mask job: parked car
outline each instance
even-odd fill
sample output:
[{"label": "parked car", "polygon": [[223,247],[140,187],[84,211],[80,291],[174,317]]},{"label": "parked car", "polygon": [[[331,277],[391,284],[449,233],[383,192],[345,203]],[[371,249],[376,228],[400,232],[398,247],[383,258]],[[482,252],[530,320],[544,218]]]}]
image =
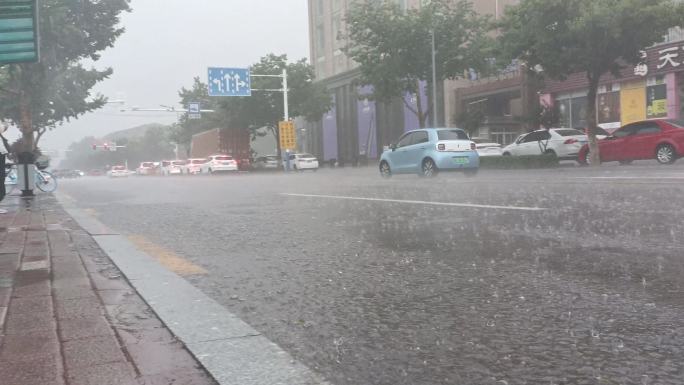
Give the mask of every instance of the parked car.
[{"label": "parked car", "polygon": [[136,173],[139,175],[154,175],[156,172],[156,168],[154,162],[142,162],[138,168],[136,169]]},{"label": "parked car", "polygon": [[503,152],[502,153],[502,148],[501,144],[492,142],[488,139],[478,138],[472,138],[471,140],[476,143],[476,149],[480,157],[495,156],[501,156]]},{"label": "parked car", "polygon": [[207,173],[212,174],[220,172],[238,172],[238,164],[236,160],[231,156],[225,155],[212,155],[208,157],[208,161],[201,165],[201,173]]},{"label": "parked car", "polygon": [[181,167],[182,171],[182,174],[192,175],[201,173],[203,163],[204,165],[208,160],[205,158],[192,158],[187,160],[186,164]]},{"label": "parked car", "polygon": [[[616,161],[624,164],[628,164],[636,160],[656,159],[660,164],[673,164],[679,157],[684,156],[684,120],[669,120],[659,119],[632,123],[622,127],[609,136],[599,141],[600,158],[601,162],[609,162]],[[586,165],[589,161],[589,149],[587,145],[581,148],[579,155],[579,162]]]},{"label": "parked car", "polygon": [[[317,171],[319,167],[319,163],[317,158],[311,154],[303,153],[296,153],[289,156],[290,168],[295,171],[301,171],[310,170]],[[283,161],[283,167],[287,168],[286,161]]]},{"label": "parked car", "polygon": [[480,158],[476,149],[476,143],[470,140],[466,132],[460,129],[421,129],[406,133],[394,144],[382,154],[380,161],[380,172],[383,177],[388,178],[394,174],[413,173],[427,177],[434,177],[441,171],[462,171],[469,175],[475,175],[479,168]]},{"label": "parked car", "polygon": [[114,166],[108,171],[107,175],[111,178],[124,177],[128,177],[130,173],[129,172],[126,167],[121,165],[116,165],[118,166]]},{"label": "parked car", "polygon": [[88,172],[88,176],[102,176],[106,174],[101,170],[99,169],[93,169]]},{"label": "parked car", "polygon": [[182,174],[182,167],[188,162],[184,160],[165,160],[161,162],[161,173],[163,176],[178,175]]},{"label": "parked car", "polygon": [[588,136],[581,131],[575,129],[565,128],[557,128],[546,130],[539,130],[519,136],[515,142],[503,148],[503,156],[513,156],[536,155],[549,154],[557,156],[560,160],[577,160],[580,149],[588,142]]},{"label": "parked car", "polygon": [[276,170],[280,168],[279,163],[280,163],[278,155],[267,155],[269,156],[264,156],[256,158],[254,165],[257,170]]}]

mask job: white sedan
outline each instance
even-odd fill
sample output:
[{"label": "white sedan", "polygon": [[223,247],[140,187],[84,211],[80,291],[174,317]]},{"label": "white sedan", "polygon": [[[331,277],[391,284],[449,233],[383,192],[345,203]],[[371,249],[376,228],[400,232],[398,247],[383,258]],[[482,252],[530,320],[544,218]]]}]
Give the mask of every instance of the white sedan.
[{"label": "white sedan", "polygon": [[476,143],[476,149],[480,157],[495,156],[502,156],[502,148],[501,144],[491,142],[487,139],[479,138],[472,138],[471,140]]},{"label": "white sedan", "polygon": [[576,129],[562,128],[557,129],[539,130],[524,134],[517,138],[515,142],[502,149],[504,156],[519,156],[549,154],[557,156],[560,160],[577,160],[580,149],[588,142],[588,137],[582,132]]},{"label": "white sedan", "polygon": [[113,166],[107,173],[107,175],[111,178],[128,177],[130,174],[129,170],[124,166]]},{"label": "white sedan", "polygon": [[182,168],[187,162],[184,160],[165,160],[161,162],[161,172],[163,176],[178,175],[182,174]]},{"label": "white sedan", "polygon": [[[289,155],[290,165],[290,169],[296,171],[301,171],[310,170],[317,171],[319,167],[319,163],[317,158],[311,154],[303,153],[297,153]],[[283,161],[283,167],[287,169],[287,161]]]},{"label": "white sedan", "polygon": [[220,172],[238,172],[238,164],[236,160],[231,156],[225,155],[213,155],[208,157],[208,161],[200,166],[201,173],[207,173],[212,174]]},{"label": "white sedan", "polygon": [[187,160],[186,164],[181,167],[181,174],[193,175],[200,174],[202,170],[202,166],[209,161],[205,158],[192,158]]}]

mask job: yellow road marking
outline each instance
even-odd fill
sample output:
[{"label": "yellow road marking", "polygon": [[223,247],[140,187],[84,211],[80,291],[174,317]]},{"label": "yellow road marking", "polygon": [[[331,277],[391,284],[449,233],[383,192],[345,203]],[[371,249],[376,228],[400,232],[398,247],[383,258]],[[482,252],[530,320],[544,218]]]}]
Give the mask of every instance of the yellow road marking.
[{"label": "yellow road marking", "polygon": [[201,267],[196,265],[172,252],[152,242],[143,236],[139,235],[132,235],[127,237],[138,249],[148,254],[154,258],[167,268],[172,271],[182,276],[199,275],[205,275],[209,273]]},{"label": "yellow road marking", "polygon": [[83,212],[90,216],[95,217],[101,216],[100,215],[100,213],[96,210],[92,208],[85,208],[84,207]]}]

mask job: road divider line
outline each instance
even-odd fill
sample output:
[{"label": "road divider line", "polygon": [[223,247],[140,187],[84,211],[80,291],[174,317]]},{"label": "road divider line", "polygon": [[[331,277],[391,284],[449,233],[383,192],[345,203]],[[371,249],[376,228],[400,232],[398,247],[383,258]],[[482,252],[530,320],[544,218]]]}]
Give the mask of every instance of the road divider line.
[{"label": "road divider line", "polygon": [[442,206],[449,207],[474,208],[487,209],[493,209],[519,211],[539,212],[549,210],[546,208],[533,207],[511,206],[485,205],[479,204],[458,203],[444,202],[438,202],[415,200],[406,200],[362,197],[343,196],[325,195],[304,194],[286,193],[281,193],[280,195],[292,197],[331,199],[357,201],[379,202],[388,203],[394,203],[420,205]]},{"label": "road divider line", "polygon": [[604,180],[684,180],[684,176],[652,176],[648,177],[632,176],[616,176],[606,177],[601,176],[597,177],[575,177],[575,179],[581,179]]}]

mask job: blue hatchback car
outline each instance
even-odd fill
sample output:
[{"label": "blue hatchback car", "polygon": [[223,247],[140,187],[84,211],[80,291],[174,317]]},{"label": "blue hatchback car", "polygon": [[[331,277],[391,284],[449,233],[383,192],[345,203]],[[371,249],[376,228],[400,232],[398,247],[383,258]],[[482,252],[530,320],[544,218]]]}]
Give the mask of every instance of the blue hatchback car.
[{"label": "blue hatchback car", "polygon": [[411,131],[406,133],[394,144],[382,154],[380,161],[380,172],[383,177],[388,178],[395,174],[404,174],[414,173],[421,176],[430,177],[436,176],[440,171],[462,171],[471,176],[477,174],[480,163],[479,156],[476,150],[476,144],[470,140],[466,132],[460,129],[441,129],[432,128]]}]

